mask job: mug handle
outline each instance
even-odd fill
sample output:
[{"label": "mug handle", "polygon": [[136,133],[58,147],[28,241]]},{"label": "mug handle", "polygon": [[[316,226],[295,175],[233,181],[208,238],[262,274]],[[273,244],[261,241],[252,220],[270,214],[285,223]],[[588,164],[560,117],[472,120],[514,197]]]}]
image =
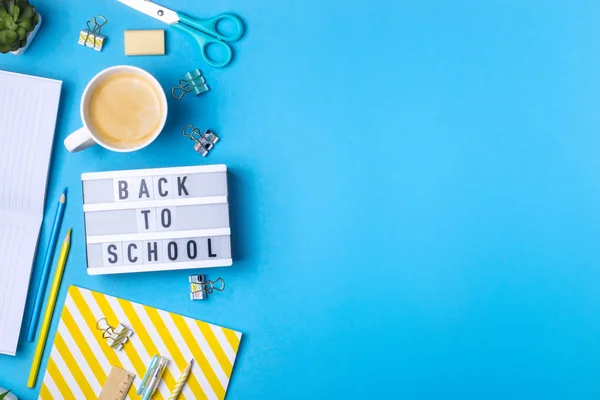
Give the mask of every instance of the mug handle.
[{"label": "mug handle", "polygon": [[89,131],[86,127],[82,127],[69,135],[64,141],[64,145],[68,151],[72,153],[81,151],[90,147],[96,144],[96,142]]}]

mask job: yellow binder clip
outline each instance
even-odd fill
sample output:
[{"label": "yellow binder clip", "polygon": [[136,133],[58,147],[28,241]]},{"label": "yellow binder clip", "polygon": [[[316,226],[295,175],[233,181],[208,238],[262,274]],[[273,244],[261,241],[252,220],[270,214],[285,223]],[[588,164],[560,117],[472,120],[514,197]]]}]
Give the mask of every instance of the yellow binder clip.
[{"label": "yellow binder clip", "polygon": [[105,43],[106,37],[101,34],[102,27],[106,25],[108,21],[105,17],[101,15],[97,15],[91,20],[87,20],[86,25],[87,29],[83,29],[80,31],[78,44],[90,48],[92,48],[97,51],[101,51]]}]

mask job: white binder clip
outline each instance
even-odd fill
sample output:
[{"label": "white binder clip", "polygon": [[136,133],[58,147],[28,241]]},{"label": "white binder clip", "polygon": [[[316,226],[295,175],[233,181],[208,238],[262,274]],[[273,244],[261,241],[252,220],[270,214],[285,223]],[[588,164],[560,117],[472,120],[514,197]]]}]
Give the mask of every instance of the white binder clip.
[{"label": "white binder clip", "polygon": [[99,320],[98,319],[96,327],[99,330],[103,331],[102,337],[106,342],[108,346],[116,350],[122,350],[123,346],[133,334],[133,332],[131,329],[120,323],[116,328],[113,328],[108,322],[106,318],[103,318]]}]

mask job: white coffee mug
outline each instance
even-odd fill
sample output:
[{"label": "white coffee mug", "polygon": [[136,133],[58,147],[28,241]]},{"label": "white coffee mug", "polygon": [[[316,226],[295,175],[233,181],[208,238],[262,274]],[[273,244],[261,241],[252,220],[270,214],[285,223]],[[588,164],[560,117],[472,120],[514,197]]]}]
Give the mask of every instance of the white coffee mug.
[{"label": "white coffee mug", "polygon": [[[89,82],[84,91],[80,105],[80,111],[83,127],[72,133],[64,140],[64,145],[69,152],[77,152],[98,144],[107,149],[118,152],[132,152],[144,148],[154,141],[159,135],[164,127],[166,121],[168,108],[167,99],[165,93],[157,80],[148,72],[140,68],[132,66],[121,65],[108,68],[100,72]],[[108,78],[116,74],[121,74],[126,73],[138,75],[153,85],[160,98],[162,114],[160,118],[160,122],[155,130],[144,142],[136,144],[136,146],[124,148],[119,148],[112,146],[104,140],[95,132],[89,121],[89,114],[88,109],[91,96],[97,87]]]}]

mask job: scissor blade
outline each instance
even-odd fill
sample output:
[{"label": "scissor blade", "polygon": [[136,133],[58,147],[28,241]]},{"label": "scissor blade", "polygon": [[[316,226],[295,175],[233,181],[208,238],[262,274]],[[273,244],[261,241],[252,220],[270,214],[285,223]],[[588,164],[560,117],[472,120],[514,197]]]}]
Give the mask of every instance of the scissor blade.
[{"label": "scissor blade", "polygon": [[136,10],[154,18],[170,25],[177,23],[180,19],[176,12],[165,7],[159,5],[147,0],[117,0],[120,2]]}]

